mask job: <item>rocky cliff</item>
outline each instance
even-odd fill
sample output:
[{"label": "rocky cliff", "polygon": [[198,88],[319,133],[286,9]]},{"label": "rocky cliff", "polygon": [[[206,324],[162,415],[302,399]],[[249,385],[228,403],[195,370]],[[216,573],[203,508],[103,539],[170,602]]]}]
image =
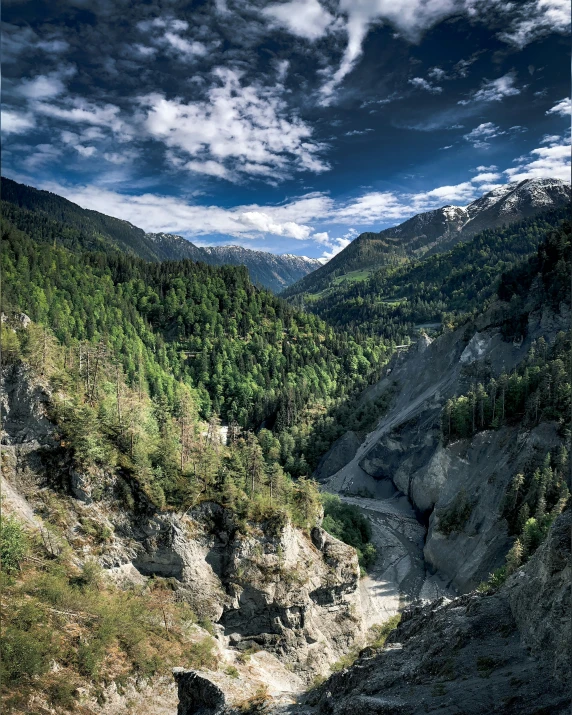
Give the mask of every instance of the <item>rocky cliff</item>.
[{"label": "rocky cliff", "polygon": [[[572,636],[570,619],[572,564],[570,541],[572,513],[569,509],[556,520],[547,539],[527,565],[519,571],[499,590],[465,595],[453,600],[441,599],[425,605],[416,604],[405,610],[398,628],[392,633],[385,649],[365,648],[352,666],[334,675],[322,685],[289,707],[269,705],[267,712],[306,715],[353,715],[360,712],[382,715],[416,715],[429,712],[445,715],[495,713],[522,715],[569,712],[570,702],[569,684],[572,673],[569,646]],[[179,715],[231,715],[237,712],[227,700],[223,691],[191,673],[176,673],[180,700]]]},{"label": "rocky cliff", "polygon": [[[105,577],[128,591],[144,589],[159,576],[168,584],[175,602],[185,602],[215,637],[220,666],[219,677],[236,689],[237,699],[249,698],[264,682],[274,696],[298,690],[317,675],[329,673],[329,665],[363,642],[364,631],[359,595],[359,567],[356,552],[317,526],[308,534],[283,521],[238,524],[234,515],[219,504],[205,502],[183,514],[157,510],[134,485],[102,471],[83,472],[73,463],[50,418],[51,388],[24,366],[17,365],[6,368],[2,376],[3,429],[2,434],[2,490],[5,508],[31,529],[48,534],[44,525],[58,521],[62,541],[70,545],[77,565],[96,559],[103,568]],[[137,712],[153,713],[154,709],[142,709]],[[118,713],[125,704],[116,703]]]},{"label": "rocky cliff", "polygon": [[[388,368],[386,376],[363,396],[363,401],[372,400],[391,388],[395,395],[392,407],[358,448],[344,437],[322,461],[316,476],[329,490],[348,495],[369,492],[374,496],[382,484],[389,483],[410,502],[427,531],[423,551],[427,573],[437,573],[454,592],[465,593],[475,588],[489,573],[502,564],[512,542],[502,515],[503,498],[513,478],[540,457],[563,443],[557,423],[543,422],[535,426],[508,425],[495,430],[482,430],[470,438],[443,443],[441,421],[443,407],[449,398],[466,393],[477,380],[513,371],[525,358],[534,341],[543,338],[549,346],[559,332],[567,329],[570,316],[569,308],[564,303],[557,312],[545,306],[531,306],[523,339],[505,338],[497,307],[475,320],[432,341],[425,336],[407,352],[396,356]],[[444,520],[456,513],[459,517],[453,528],[445,528]],[[339,469],[335,473],[327,470],[330,465]],[[339,468],[340,460],[347,463]]]},{"label": "rocky cliff", "polygon": [[293,712],[324,715],[349,715],[359,712],[412,715],[429,712],[446,714],[461,713],[479,715],[483,713],[528,714],[569,712],[571,664],[569,647],[572,636],[570,619],[572,562],[570,544],[572,513],[568,510],[555,523],[548,538],[528,564],[496,592],[468,594],[452,601],[441,600],[407,609],[387,648],[379,654],[367,648],[352,667],[332,677]]}]

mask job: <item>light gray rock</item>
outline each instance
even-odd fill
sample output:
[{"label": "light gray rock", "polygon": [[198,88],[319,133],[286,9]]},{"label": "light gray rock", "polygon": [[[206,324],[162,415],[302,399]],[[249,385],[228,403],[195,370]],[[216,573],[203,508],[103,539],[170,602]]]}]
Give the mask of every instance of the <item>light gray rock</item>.
[{"label": "light gray rock", "polygon": [[361,443],[356,433],[352,431],[348,431],[334,442],[332,446],[320,460],[317,466],[314,474],[314,478],[319,481],[323,481],[337,472],[349,462],[353,459]]}]

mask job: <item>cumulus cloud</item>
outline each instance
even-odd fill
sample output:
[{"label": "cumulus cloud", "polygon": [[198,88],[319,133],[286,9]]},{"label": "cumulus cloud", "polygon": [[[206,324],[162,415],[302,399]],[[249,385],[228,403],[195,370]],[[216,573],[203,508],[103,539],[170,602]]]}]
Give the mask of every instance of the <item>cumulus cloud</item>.
[{"label": "cumulus cloud", "polygon": [[555,141],[553,136],[548,146],[542,146],[533,150],[527,155],[518,159],[516,167],[512,167],[502,172],[512,181],[520,181],[530,178],[541,178],[548,177],[561,179],[569,182],[571,173],[570,138],[569,136],[560,137]]},{"label": "cumulus cloud", "polygon": [[476,148],[483,148],[489,146],[490,139],[507,133],[502,131],[498,126],[491,122],[481,123],[481,124],[462,137],[467,141],[468,141]]},{"label": "cumulus cloud", "polygon": [[409,84],[413,85],[414,87],[428,91],[432,93],[442,93],[443,89],[442,87],[432,84],[423,78],[419,77],[415,77],[409,80]]},{"label": "cumulus cloud", "polygon": [[561,116],[570,118],[572,111],[572,103],[571,98],[565,98],[561,100],[545,113],[548,115],[552,114],[556,114]]},{"label": "cumulus cloud", "polygon": [[333,15],[316,0],[293,0],[289,2],[273,4],[263,9],[262,15],[269,19],[272,25],[286,28],[291,34],[311,41],[316,40],[324,36],[334,21]]},{"label": "cumulus cloud", "polygon": [[32,79],[23,80],[18,89],[18,93],[22,96],[28,99],[33,100],[49,99],[62,94],[65,90],[65,86],[58,72],[50,75],[39,75]]},{"label": "cumulus cloud", "polygon": [[501,180],[502,178],[501,174],[496,172],[482,172],[477,175],[471,179],[471,182],[477,184],[489,183]]},{"label": "cumulus cloud", "polygon": [[[209,90],[206,100],[188,102],[178,99],[167,99],[163,94],[155,93],[141,98],[141,105],[146,113],[144,126],[150,136],[164,143],[171,151],[170,156],[189,170],[229,177],[235,174],[272,175],[279,169],[284,177],[292,169],[320,172],[330,168],[318,157],[324,146],[313,141],[311,128],[296,116],[288,116],[287,106],[282,96],[284,89],[279,83],[267,88],[259,84],[243,85],[241,73],[236,70],[217,68],[214,73],[218,83]],[[193,158],[187,163],[180,163],[185,156]]]},{"label": "cumulus cloud", "polygon": [[500,101],[506,97],[517,95],[521,93],[521,89],[515,87],[516,76],[514,72],[510,72],[497,79],[484,82],[480,89],[473,93],[469,98],[459,101],[458,104],[465,105],[475,102],[489,102]]},{"label": "cumulus cloud", "polygon": [[51,182],[43,182],[42,188],[58,193],[86,208],[93,209],[126,220],[151,232],[171,232],[190,237],[219,234],[226,236],[252,238],[265,234],[303,240],[307,239],[313,231],[310,221],[329,215],[333,206],[333,201],[323,193],[308,194],[281,205],[262,206],[255,204],[225,208],[218,206],[192,205],[180,198],[146,193],[138,195],[124,194],[94,185],[69,187]]},{"label": "cumulus cloud", "polygon": [[131,134],[131,128],[120,118],[120,109],[116,105],[110,104],[99,105],[79,97],[72,97],[59,104],[47,102],[38,102],[33,105],[35,113],[54,118],[74,124],[85,124],[98,126],[109,129],[117,134],[119,138],[128,139]]},{"label": "cumulus cloud", "polygon": [[35,120],[33,115],[18,112],[7,109],[3,109],[1,113],[1,128],[3,133],[10,134],[23,134],[29,131],[35,127]]},{"label": "cumulus cloud", "polygon": [[[310,193],[278,205],[242,205],[226,208],[220,206],[192,204],[181,198],[147,193],[138,195],[124,194],[94,185],[70,187],[45,182],[42,187],[64,196],[84,207],[94,209],[129,221],[151,232],[173,232],[190,238],[219,235],[247,240],[264,237],[279,237],[313,242],[323,250],[323,258],[329,259],[346,246],[359,233],[355,227],[370,230],[401,222],[417,213],[450,204],[463,206],[499,185],[528,178],[552,177],[570,180],[569,137],[551,137],[550,145],[543,145],[517,160],[515,166],[501,172],[496,165],[479,165],[472,178],[457,184],[440,186],[421,192],[370,191],[344,201],[335,200],[323,192]],[[26,166],[31,168],[53,160],[57,150],[49,145],[42,145],[29,159]],[[69,136],[70,143],[77,138]]]},{"label": "cumulus cloud", "polygon": [[148,40],[154,47],[147,45],[136,45],[137,51],[145,56],[150,56],[156,52],[156,47],[162,48],[177,59],[186,61],[205,56],[209,48],[202,42],[196,39],[183,36],[189,29],[189,22],[172,17],[158,17],[152,20],[140,21],[136,27],[143,33],[148,34]]},{"label": "cumulus cloud", "polygon": [[442,68],[438,67],[432,67],[428,72],[428,76],[432,79],[437,80],[435,81],[440,81],[447,78],[447,74]]},{"label": "cumulus cloud", "polygon": [[30,171],[35,171],[40,167],[52,163],[60,156],[62,152],[61,148],[46,143],[37,145],[31,153],[26,156],[22,162],[24,168]]},{"label": "cumulus cloud", "polygon": [[322,254],[322,258],[328,261],[349,245],[354,238],[358,235],[358,231],[352,228],[351,227],[342,237],[330,238],[328,231],[312,234],[311,239],[317,243],[325,247],[325,249]]},{"label": "cumulus cloud", "polygon": [[516,3],[507,3],[507,11],[517,11],[509,20],[509,29],[500,34],[501,39],[521,49],[526,45],[541,37],[551,33],[567,34],[570,28],[571,20],[570,5],[569,0],[531,0],[527,2]]}]

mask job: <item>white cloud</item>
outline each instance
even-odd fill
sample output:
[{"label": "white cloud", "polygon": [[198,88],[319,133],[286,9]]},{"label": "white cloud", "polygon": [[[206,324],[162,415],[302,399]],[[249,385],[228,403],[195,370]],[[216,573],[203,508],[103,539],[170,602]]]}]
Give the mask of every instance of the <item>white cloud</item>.
[{"label": "white cloud", "polygon": [[353,223],[370,224],[380,220],[381,217],[386,217],[388,220],[401,218],[407,215],[407,209],[400,198],[393,192],[369,192],[343,206],[338,207],[332,214],[331,217],[336,223],[349,224]]},{"label": "white cloud", "polygon": [[322,88],[322,103],[326,105],[332,101],[334,90],[352,70],[361,55],[364,40],[371,26],[381,22],[388,22],[410,42],[418,42],[424,32],[445,18],[463,10],[468,0],[398,0],[339,0],[339,9],[342,15],[346,17],[345,28],[347,36],[347,43],[338,69]]},{"label": "white cloud", "polygon": [[569,32],[571,21],[570,4],[569,0],[531,0],[527,2],[516,3],[507,3],[507,11],[517,11],[510,20],[509,29],[500,34],[500,38],[506,42],[514,45],[520,49],[531,42],[550,33],[556,33],[565,34]]},{"label": "white cloud", "polygon": [[467,99],[458,101],[459,105],[466,105],[472,102],[485,102],[500,101],[505,97],[517,95],[521,93],[521,89],[514,86],[516,77],[514,72],[510,72],[495,80],[489,81],[485,81],[480,89],[475,92]]},{"label": "white cloud", "polygon": [[203,43],[196,41],[189,41],[172,32],[165,32],[164,38],[168,44],[180,53],[189,57],[198,56],[204,56],[207,52],[207,48]]},{"label": "white cloud", "polygon": [[[42,187],[64,196],[82,206],[121,218],[152,232],[166,231],[183,235],[193,240],[197,237],[218,235],[245,240],[278,237],[300,241],[311,241],[322,249],[324,258],[330,258],[345,247],[357,233],[357,229],[374,230],[403,221],[417,213],[450,204],[463,206],[489,191],[507,182],[539,177],[570,178],[570,154],[569,141],[567,137],[550,137],[550,145],[543,145],[517,160],[514,167],[502,171],[495,165],[481,165],[472,170],[474,174],[470,180],[413,193],[390,191],[370,191],[347,200],[335,200],[326,194],[318,192],[304,195],[279,205],[240,205],[229,208],[213,205],[194,205],[181,198],[147,193],[139,195],[123,194],[99,186],[67,187],[45,182]],[[53,160],[58,151],[49,145],[43,145],[25,162],[28,169]],[[78,134],[76,138],[86,141],[82,134]],[[69,142],[75,141],[75,136],[69,136]]]},{"label": "white cloud", "polygon": [[517,160],[517,166],[508,169],[503,172],[511,181],[521,181],[528,178],[541,178],[548,177],[561,179],[569,182],[571,174],[570,136],[560,137],[558,143],[554,142],[549,146],[543,146],[535,149],[528,155]]},{"label": "white cloud", "polygon": [[67,41],[59,39],[53,39],[51,40],[47,40],[41,41],[37,43],[37,47],[41,49],[50,54],[55,54],[64,52],[70,47]]},{"label": "white cloud", "polygon": [[367,129],[359,130],[357,129],[348,131],[343,134],[346,136],[354,136],[363,135],[373,131],[375,131],[371,128],[365,128]]},{"label": "white cloud", "polygon": [[465,134],[463,138],[473,144],[474,148],[483,148],[489,146],[489,140],[495,137],[506,134],[506,132],[502,131],[498,126],[491,122],[481,123],[481,124],[466,134]]},{"label": "white cloud", "polygon": [[437,80],[435,81],[440,81],[447,78],[447,74],[442,68],[438,67],[432,67],[428,72],[428,76],[432,79]]},{"label": "white cloud", "polygon": [[546,144],[551,145],[558,144],[562,141],[560,135],[544,135],[544,137],[540,140],[540,144]]},{"label": "white cloud", "polygon": [[320,217],[326,217],[331,213],[334,203],[329,197],[320,193],[308,194],[282,205],[274,206],[261,206],[257,204],[238,206],[229,209],[217,206],[193,205],[180,198],[150,194],[126,195],[94,185],[70,187],[44,181],[42,188],[58,193],[86,208],[93,209],[126,220],[151,232],[172,232],[190,237],[217,234],[236,237],[251,238],[265,234],[303,240],[307,239],[313,232],[310,222]]},{"label": "white cloud", "polygon": [[429,191],[410,195],[411,202],[416,211],[426,210],[430,208],[450,203],[463,205],[469,202],[475,198],[475,188],[471,182],[462,182],[456,185],[451,185],[439,187]]},{"label": "white cloud", "polygon": [[479,184],[488,183],[494,182],[502,179],[501,173],[491,172],[484,172],[477,175],[471,179],[471,182]]},{"label": "white cloud", "polygon": [[10,134],[22,134],[27,132],[35,127],[35,120],[33,116],[29,114],[25,114],[6,109],[1,111],[1,128],[3,133]]},{"label": "white cloud", "polygon": [[[159,17],[149,21],[142,21],[137,24],[137,28],[142,32],[149,35],[149,42],[156,47],[151,47],[147,45],[137,45],[136,48],[139,53],[148,56],[155,54],[157,47],[163,48],[177,59],[186,61],[205,56],[208,52],[208,48],[203,42],[182,36],[182,33],[189,31],[189,22],[171,17]],[[157,30],[165,30],[158,34]]]},{"label": "white cloud", "polygon": [[18,93],[28,99],[33,100],[49,99],[59,96],[65,91],[65,87],[58,73],[53,75],[41,75],[29,80],[24,80],[18,88]]},{"label": "white cloud", "polygon": [[262,14],[270,20],[272,24],[286,28],[294,35],[312,41],[317,40],[325,35],[335,18],[316,0],[292,0],[284,3],[273,4],[263,9]]},{"label": "white cloud", "polygon": [[570,118],[572,111],[572,103],[571,98],[564,98],[546,112],[547,115],[552,114],[557,114],[561,116]]},{"label": "white cloud", "polygon": [[432,93],[440,93],[444,90],[441,86],[432,85],[426,80],[420,77],[415,77],[411,79],[410,78],[409,83],[417,88],[422,89],[428,91]]},{"label": "white cloud", "polygon": [[214,73],[220,84],[209,89],[207,100],[186,103],[177,98],[169,99],[159,93],[140,98],[146,114],[144,125],[149,135],[165,144],[171,151],[171,159],[180,164],[182,158],[178,154],[191,156],[193,161],[186,164],[188,169],[216,175],[230,177],[235,173],[276,176],[275,170],[280,169],[284,177],[293,169],[320,172],[330,168],[317,156],[324,146],[313,141],[311,128],[296,116],[287,117],[287,106],[281,95],[285,90],[279,83],[267,88],[257,84],[245,86],[241,84],[241,74],[235,70],[218,68]]},{"label": "white cloud", "polygon": [[94,155],[97,151],[94,146],[86,145],[82,144],[83,141],[88,141],[94,139],[98,139],[103,137],[102,131],[95,127],[91,127],[80,134],[68,131],[62,131],[60,135],[63,143],[72,147],[82,156],[87,158]]},{"label": "white cloud", "polygon": [[25,168],[32,171],[36,170],[37,168],[46,164],[53,163],[61,154],[61,148],[48,144],[40,144],[34,147],[34,151],[25,158],[22,163]]},{"label": "white cloud", "polygon": [[210,160],[201,162],[199,161],[190,161],[182,165],[187,169],[191,171],[221,178],[228,178],[229,173],[223,164]]},{"label": "white cloud", "polygon": [[328,232],[322,232],[314,233],[311,237],[315,242],[326,247],[322,255],[323,259],[329,260],[349,245],[354,238],[358,235],[358,231],[352,228],[343,236],[335,238],[330,238]]},{"label": "white cloud", "polygon": [[79,97],[67,99],[63,104],[57,104],[45,102],[37,102],[32,105],[35,113],[59,119],[63,121],[75,124],[85,124],[97,126],[109,129],[117,134],[119,139],[128,139],[132,131],[119,116],[120,108],[112,104],[98,105]]},{"label": "white cloud", "polygon": [[279,236],[286,236],[300,240],[307,239],[311,232],[311,228],[294,222],[277,223],[268,213],[261,211],[246,211],[239,215],[240,219],[247,227],[251,227],[262,233],[268,233]]}]

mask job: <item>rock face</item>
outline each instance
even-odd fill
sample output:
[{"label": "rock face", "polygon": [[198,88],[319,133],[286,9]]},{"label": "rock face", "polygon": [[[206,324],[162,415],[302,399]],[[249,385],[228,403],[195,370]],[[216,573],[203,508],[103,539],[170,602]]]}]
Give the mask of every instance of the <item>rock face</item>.
[{"label": "rock face", "polygon": [[361,443],[356,433],[352,431],[348,431],[334,442],[332,446],[319,462],[314,473],[314,478],[319,481],[323,481],[337,472],[353,459]]},{"label": "rock face", "polygon": [[[428,528],[423,553],[428,572],[438,574],[447,587],[458,593],[465,593],[473,589],[502,563],[512,543],[501,515],[503,496],[514,475],[523,471],[536,455],[549,451],[562,443],[555,424],[543,423],[532,429],[509,427],[477,433],[474,437],[443,445],[441,435],[441,411],[447,399],[468,392],[475,380],[485,381],[485,375],[498,376],[503,370],[509,372],[524,359],[533,341],[543,336],[549,344],[559,331],[569,328],[569,311],[563,305],[560,312],[531,309],[525,338],[521,341],[504,340],[495,311],[484,315],[469,329],[464,326],[429,343],[424,339],[420,349],[411,348],[406,354],[397,356],[389,367],[387,376],[367,392],[366,398],[373,400],[391,388],[394,392],[392,407],[346,465],[326,480],[328,490],[350,495],[367,488],[376,497],[379,485],[391,480],[398,491],[407,497]],[[464,514],[464,520],[446,533],[440,530],[443,517],[454,509]]]},{"label": "rock face", "polygon": [[[214,503],[204,503],[184,515],[157,511],[133,485],[128,485],[135,503],[134,509],[122,509],[118,504],[118,482],[109,473],[85,474],[72,468],[69,457],[54,436],[54,426],[49,419],[50,391],[21,368],[6,368],[3,378],[3,440],[8,494],[25,519],[34,520],[34,509],[44,510],[43,496],[53,497],[63,486],[68,495],[58,494],[67,515],[69,541],[74,544],[81,519],[91,519],[113,534],[92,552],[115,580],[139,583],[154,575],[171,579],[178,597],[188,602],[199,617],[211,619],[220,642],[239,650],[264,649],[308,680],[320,673],[327,674],[329,665],[361,643],[364,635],[359,590],[359,568],[356,551],[316,527],[309,535],[287,523],[266,523],[239,528],[233,513]],[[94,499],[92,484],[97,484],[99,493]],[[81,546],[85,556],[91,555],[85,543]]]},{"label": "rock face", "polygon": [[407,715],[426,713],[481,715],[487,712],[519,715],[569,712],[570,702],[569,686],[571,671],[570,656],[571,560],[570,541],[572,512],[567,511],[555,523],[547,540],[525,567],[519,571],[496,593],[466,595],[449,602],[437,601],[425,606],[414,606],[405,611],[400,625],[390,638],[391,644],[378,654],[367,648],[353,667],[331,677],[324,685],[291,712],[325,715],[352,715],[359,712]]},{"label": "rock face", "polygon": [[[516,572],[499,591],[488,593],[473,593],[451,600],[441,599],[426,605],[413,605],[404,611],[400,625],[391,635],[385,650],[364,649],[354,665],[330,677],[324,684],[289,707],[267,705],[265,712],[304,715],[354,715],[361,712],[376,715],[420,715],[429,712],[445,715],[496,713],[507,715],[528,715],[568,713],[570,704],[569,684],[572,673],[569,645],[572,636],[570,622],[572,571],[570,540],[572,512],[568,509],[555,522],[546,541],[525,567]],[[176,673],[180,699],[179,715],[233,715],[241,711],[227,704],[222,691],[191,672]]]},{"label": "rock face", "polygon": [[178,687],[179,703],[177,715],[218,715],[224,715],[228,712],[225,695],[219,687],[207,679],[192,671],[186,671],[182,669],[174,669],[173,674]]}]

